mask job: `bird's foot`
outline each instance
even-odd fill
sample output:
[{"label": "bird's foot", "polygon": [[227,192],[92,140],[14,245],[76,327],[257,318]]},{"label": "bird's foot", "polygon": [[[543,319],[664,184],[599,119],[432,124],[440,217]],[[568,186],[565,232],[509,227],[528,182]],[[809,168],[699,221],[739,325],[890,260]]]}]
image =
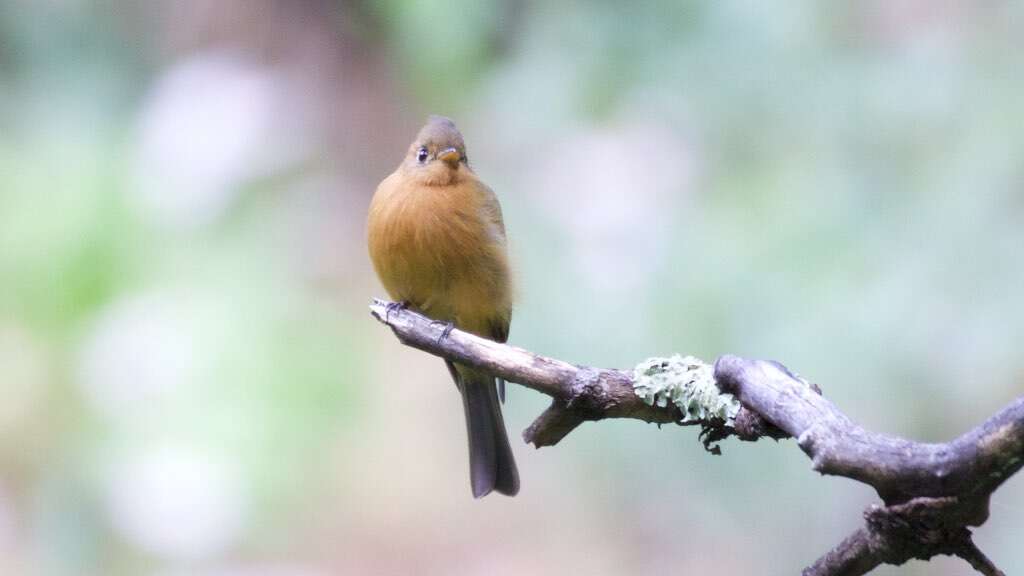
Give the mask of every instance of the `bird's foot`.
[{"label": "bird's foot", "polygon": [[407,309],[409,305],[409,301],[400,301],[394,302],[394,301],[386,304],[385,309],[385,323],[388,324],[390,323],[390,314],[394,312],[401,311]]},{"label": "bird's foot", "polygon": [[436,341],[437,344],[440,344],[450,336],[450,334],[454,328],[454,323],[451,321],[446,322],[436,321],[432,321],[432,324],[442,324],[444,327],[441,333],[438,337]]}]

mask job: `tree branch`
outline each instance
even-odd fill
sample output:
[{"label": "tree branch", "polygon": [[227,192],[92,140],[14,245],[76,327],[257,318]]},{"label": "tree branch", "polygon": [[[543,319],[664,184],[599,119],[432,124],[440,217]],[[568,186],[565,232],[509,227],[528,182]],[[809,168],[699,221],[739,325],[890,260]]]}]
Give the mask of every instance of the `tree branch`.
[{"label": "tree branch", "polygon": [[389,306],[387,302],[375,301],[371,308],[372,316],[390,326],[402,344],[467,365],[484,369],[507,381],[517,383],[552,397],[554,402],[524,433],[524,440],[539,447],[554,445],[584,421],[608,418],[632,418],[655,423],[670,423],[678,421],[682,415],[674,406],[666,408],[648,405],[634,393],[630,376],[619,370],[582,367],[534,354],[520,348],[498,343],[458,330],[452,330],[447,337],[441,338],[447,325],[432,320],[412,311]]},{"label": "tree branch", "polygon": [[[733,435],[743,440],[793,437],[812,462],[813,469],[825,475],[843,476],[873,486],[886,505],[870,507],[865,513],[865,524],[803,572],[805,576],[854,576],[864,574],[883,563],[899,565],[913,558],[926,560],[936,555],[956,555],[966,560],[979,573],[989,575],[1003,574],[973,543],[969,528],[987,521],[989,495],[1024,465],[1024,397],[1019,398],[987,421],[951,442],[941,444],[921,443],[870,432],[854,423],[820,393],[818,388],[799,378],[778,362],[749,360],[727,355],[715,362],[715,379],[720,389],[737,397],[743,407],[733,421],[707,420],[685,422],[700,425],[705,446]],[[552,397],[552,404],[523,432],[524,439],[538,447],[554,445],[583,422],[612,418],[631,418],[648,422],[682,424],[683,414],[676,406],[649,405],[634,392],[632,376],[619,370],[578,366],[455,330],[444,336],[445,325],[383,301],[374,301],[370,313],[391,328],[402,343],[450,360],[479,368]]]},{"label": "tree branch", "polygon": [[[736,395],[740,402],[797,440],[800,447],[812,460],[813,468],[823,474],[844,476],[873,486],[886,503],[899,503],[918,496],[941,496],[956,495],[974,498],[985,498],[1024,464],[1024,397],[1020,398],[981,425],[953,441],[945,444],[920,443],[869,432],[854,423],[826,399],[803,386],[783,365],[774,362],[750,361],[733,356],[724,356],[716,362],[716,378],[722,390]],[[984,514],[976,520],[984,521]]]}]

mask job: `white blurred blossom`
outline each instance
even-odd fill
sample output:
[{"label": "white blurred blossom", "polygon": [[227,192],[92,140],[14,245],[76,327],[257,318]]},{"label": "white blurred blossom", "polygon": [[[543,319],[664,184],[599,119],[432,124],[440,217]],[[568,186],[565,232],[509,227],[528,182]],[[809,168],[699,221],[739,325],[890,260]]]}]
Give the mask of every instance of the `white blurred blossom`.
[{"label": "white blurred blossom", "polygon": [[101,313],[88,332],[79,355],[77,380],[95,409],[111,418],[127,417],[163,398],[173,390],[194,380],[200,368],[196,344],[198,332],[182,302],[164,294],[147,294],[118,301]]},{"label": "white blurred blossom", "polygon": [[171,226],[188,228],[213,221],[227,209],[242,184],[252,179],[271,174],[301,157],[306,146],[292,114],[285,82],[275,70],[248,62],[229,53],[215,52],[193,56],[170,69],[157,81],[143,108],[139,122],[139,155],[137,160],[135,190],[142,207],[159,222]]},{"label": "white blurred blossom", "polygon": [[638,123],[581,132],[555,145],[555,150],[544,155],[550,164],[536,171],[543,177],[538,186],[529,186],[537,196],[537,202],[546,205],[544,213],[559,216],[558,224],[572,238],[575,258],[588,285],[605,292],[624,293],[640,287],[664,261],[670,245],[667,238],[685,195],[689,192],[693,161],[690,146],[669,130],[647,124]]},{"label": "white blurred blossom", "polygon": [[151,449],[115,466],[108,487],[108,506],[113,526],[127,540],[143,549],[171,560],[192,561],[211,557],[221,553],[237,541],[243,528],[246,509],[237,471],[222,460],[215,460],[196,450],[177,446],[165,446]]}]

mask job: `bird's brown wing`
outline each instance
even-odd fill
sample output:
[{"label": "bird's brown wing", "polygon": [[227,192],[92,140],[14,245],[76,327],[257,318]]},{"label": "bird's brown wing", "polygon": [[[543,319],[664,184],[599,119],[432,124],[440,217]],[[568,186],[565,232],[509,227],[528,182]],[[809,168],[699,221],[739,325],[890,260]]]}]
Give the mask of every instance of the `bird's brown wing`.
[{"label": "bird's brown wing", "polygon": [[494,234],[499,237],[501,243],[504,244],[506,237],[506,232],[501,207],[496,195],[487,185],[482,182],[477,183],[482,192],[483,201],[482,208],[484,220],[493,227]]},{"label": "bird's brown wing", "polygon": [[[506,233],[501,207],[496,195],[486,184],[480,182],[479,186],[483,193],[484,200],[482,205],[483,219],[491,226],[492,232],[505,251]],[[502,343],[507,342],[511,319],[511,312],[509,308],[504,314],[492,318],[489,324],[488,336],[495,341]],[[503,404],[505,400],[505,381],[497,377],[498,396]]]},{"label": "bird's brown wing", "polygon": [[496,318],[491,321],[489,333],[490,338],[496,342],[503,343],[507,342],[510,324],[510,320],[509,316],[504,318]]}]

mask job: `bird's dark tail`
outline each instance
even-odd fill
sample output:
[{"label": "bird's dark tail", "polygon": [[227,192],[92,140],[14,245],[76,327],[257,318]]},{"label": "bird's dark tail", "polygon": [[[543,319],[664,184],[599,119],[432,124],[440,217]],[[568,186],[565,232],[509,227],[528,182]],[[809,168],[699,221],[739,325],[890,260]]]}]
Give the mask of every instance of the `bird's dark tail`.
[{"label": "bird's dark tail", "polygon": [[495,380],[491,375],[449,363],[449,367],[462,395],[465,413],[470,457],[471,486],[474,497],[479,498],[489,494],[492,490],[512,497],[519,492],[519,476],[504,426]]}]

